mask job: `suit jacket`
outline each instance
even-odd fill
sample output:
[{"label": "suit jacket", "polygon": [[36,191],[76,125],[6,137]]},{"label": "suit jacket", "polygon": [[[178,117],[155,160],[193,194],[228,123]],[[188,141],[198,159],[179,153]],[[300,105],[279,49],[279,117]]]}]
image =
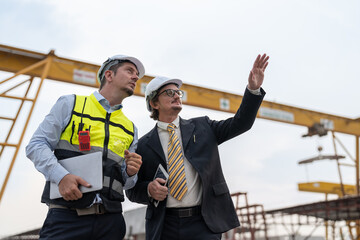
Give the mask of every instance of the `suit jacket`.
[{"label": "suit jacket", "polygon": [[[185,120],[180,118],[180,129],[184,153],[187,159],[195,169],[200,176],[203,191],[202,196],[201,213],[203,218],[209,229],[215,233],[223,233],[240,225],[222,170],[218,150],[218,145],[230,139],[243,133],[251,128],[254,122],[265,92],[261,89],[261,95],[255,95],[251,93],[246,89],[242,102],[235,116],[221,121],[210,120],[207,116]],[[138,173],[138,180],[135,187],[126,191],[127,196],[131,201],[148,205],[146,215],[146,239],[160,239],[162,231],[165,216],[166,200],[160,202],[156,208],[147,194],[147,186],[153,179],[159,163],[167,170],[166,159],[161,145],[156,125],[153,129],[141,138],[138,143],[137,153],[141,155],[143,163]],[[196,140],[193,139],[195,134]]]}]

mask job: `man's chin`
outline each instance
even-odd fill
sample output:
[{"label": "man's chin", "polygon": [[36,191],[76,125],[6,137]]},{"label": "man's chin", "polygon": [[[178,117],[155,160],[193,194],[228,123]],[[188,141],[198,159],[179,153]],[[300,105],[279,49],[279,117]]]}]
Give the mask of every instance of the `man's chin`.
[{"label": "man's chin", "polygon": [[134,94],[134,90],[130,89],[126,89],[128,88],[124,89],[124,91],[129,95],[127,96],[132,96]]},{"label": "man's chin", "polygon": [[178,106],[173,106],[172,109],[177,111],[181,111],[182,110],[182,106],[180,105],[176,105]]}]

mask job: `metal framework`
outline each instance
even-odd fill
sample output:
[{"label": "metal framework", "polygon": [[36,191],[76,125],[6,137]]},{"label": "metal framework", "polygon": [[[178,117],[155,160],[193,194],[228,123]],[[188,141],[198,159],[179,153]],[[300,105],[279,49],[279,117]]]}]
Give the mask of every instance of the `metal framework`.
[{"label": "metal framework", "polygon": [[268,229],[266,217],[265,212],[263,205],[259,204],[249,204],[248,198],[246,192],[239,192],[231,194],[234,203],[235,209],[239,219],[241,226],[224,233],[223,240],[232,240],[241,239],[245,240],[249,239],[253,240],[257,239],[261,239],[268,240]]},{"label": "metal framework", "polygon": [[278,237],[280,232],[289,239],[299,239],[300,233],[300,229],[304,235],[301,239],[307,239],[311,238],[314,232],[320,229],[325,232],[325,239],[352,239],[350,240],[360,239],[358,233],[358,229],[360,218],[360,196],[346,197],[334,200],[330,200],[284,208],[265,211],[262,204],[249,204],[246,191],[231,194],[235,208],[241,224],[239,228],[233,229],[225,233],[223,237],[226,240],[250,240],[261,239],[266,240]]},{"label": "metal framework", "polygon": [[[331,200],[302,205],[286,208],[266,211],[267,218],[272,219],[273,223],[280,224],[277,220],[282,219],[281,223],[283,226],[290,225],[302,226],[307,225],[314,227],[313,230],[320,226],[325,227],[325,236],[327,240],[331,236],[332,239],[360,239],[358,229],[360,218],[360,196],[355,196],[351,197],[346,197],[334,200]],[[285,218],[294,220],[292,221],[284,221]],[[329,237],[329,227],[331,227],[331,233]],[[312,233],[310,230],[308,237],[310,237]],[[293,230],[292,235],[297,234]]]}]

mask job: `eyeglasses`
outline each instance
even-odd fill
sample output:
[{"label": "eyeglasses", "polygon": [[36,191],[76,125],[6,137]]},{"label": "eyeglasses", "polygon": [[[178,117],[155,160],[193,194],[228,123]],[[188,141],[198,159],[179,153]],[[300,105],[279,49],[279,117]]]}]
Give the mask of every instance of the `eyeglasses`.
[{"label": "eyeglasses", "polygon": [[158,96],[164,93],[165,91],[167,95],[167,96],[172,97],[174,97],[175,93],[181,98],[183,97],[184,93],[182,90],[175,90],[171,89],[167,89],[158,94]]}]

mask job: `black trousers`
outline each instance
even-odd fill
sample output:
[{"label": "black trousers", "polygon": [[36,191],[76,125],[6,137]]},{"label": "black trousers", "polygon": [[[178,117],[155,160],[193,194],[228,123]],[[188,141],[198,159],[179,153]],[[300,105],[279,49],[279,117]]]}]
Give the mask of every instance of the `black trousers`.
[{"label": "black trousers", "polygon": [[101,239],[112,240],[112,239],[121,240],[124,238],[126,230],[125,222],[122,213],[107,213],[99,215],[90,215],[78,216],[76,211],[67,209],[51,208],[48,213],[42,228],[40,231],[40,239],[44,239],[59,240],[63,239],[70,240],[80,240],[84,239],[89,240]]},{"label": "black trousers", "polygon": [[217,240],[221,240],[221,233],[213,233],[207,226],[201,215],[194,216],[181,218],[177,216],[167,215],[165,217],[161,240]]}]

